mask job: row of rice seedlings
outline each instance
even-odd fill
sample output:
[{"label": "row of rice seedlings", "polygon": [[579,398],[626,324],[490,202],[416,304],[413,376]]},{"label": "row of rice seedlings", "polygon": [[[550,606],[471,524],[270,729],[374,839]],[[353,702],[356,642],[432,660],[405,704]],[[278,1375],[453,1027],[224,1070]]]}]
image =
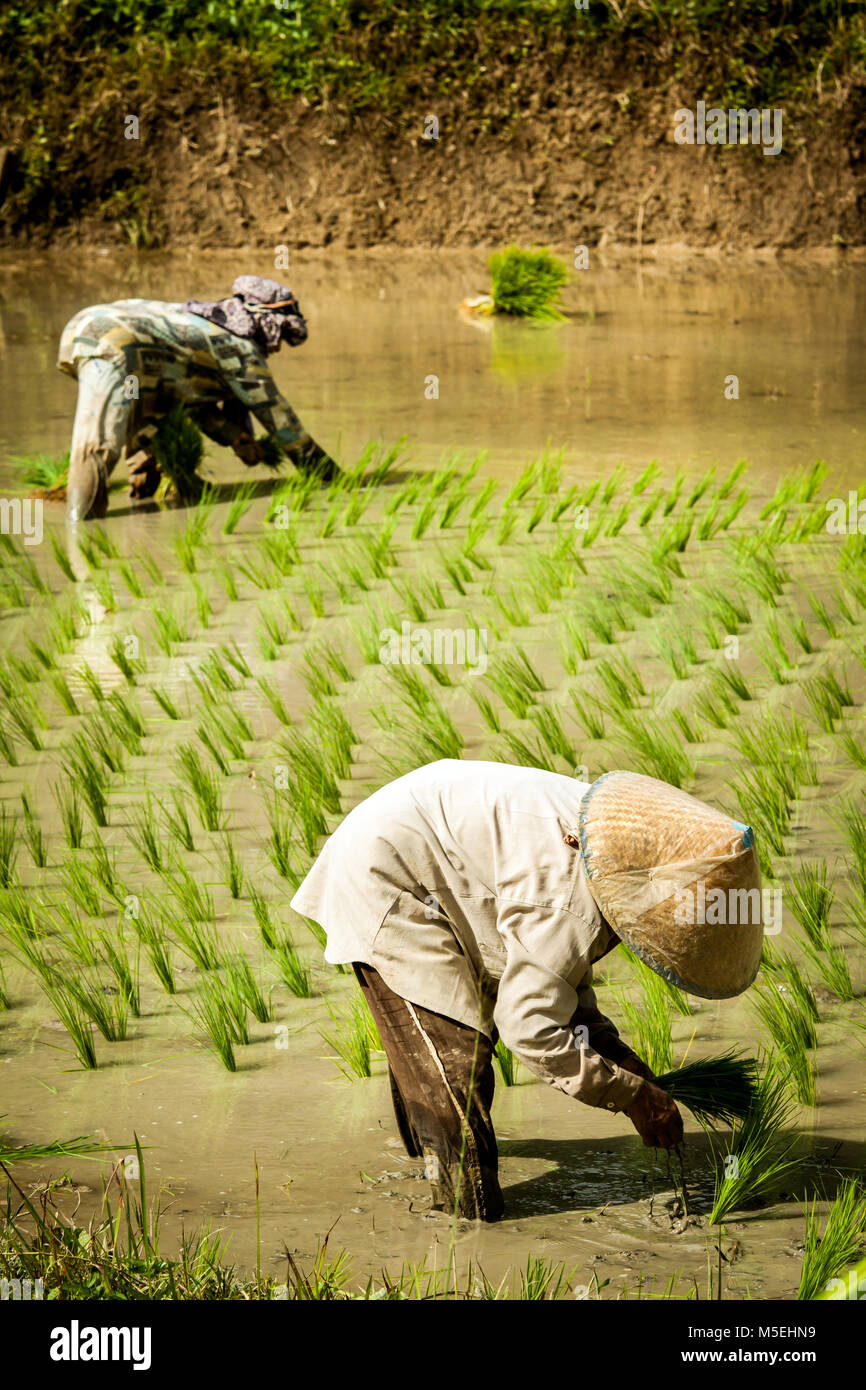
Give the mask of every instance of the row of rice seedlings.
[{"label": "row of rice seedlings", "polygon": [[853,985],[848,958],[844,947],[834,944],[827,928],[818,941],[806,940],[804,944],[804,951],[812,967],[817,971],[827,988],[841,1000],[845,1002],[852,1000],[856,993]]},{"label": "row of rice seedlings", "polygon": [[589,659],[590,651],[589,644],[582,628],[572,614],[568,613],[563,616],[560,627],[562,638],[560,649],[562,665],[568,675],[577,675],[581,662]]},{"label": "row of rice seedlings", "polygon": [[814,1106],[818,1104],[818,1080],[814,1054],[818,1044],[818,1040],[814,1017],[798,996],[788,992],[782,994],[774,983],[753,990],[750,995],[750,1003],[756,1015],[766,1029],[779,1053],[787,1061],[798,1099],[803,1104]]},{"label": "row of rice seedlings", "polygon": [[182,717],[179,709],[176,703],[169,693],[160,687],[155,686],[151,686],[150,691],[157,703],[169,719],[173,721],[180,721]]}]

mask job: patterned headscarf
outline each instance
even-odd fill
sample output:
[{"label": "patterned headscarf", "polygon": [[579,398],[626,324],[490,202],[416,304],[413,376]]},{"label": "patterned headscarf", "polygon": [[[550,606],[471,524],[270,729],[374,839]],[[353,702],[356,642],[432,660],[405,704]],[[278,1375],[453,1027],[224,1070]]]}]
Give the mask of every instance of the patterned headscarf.
[{"label": "patterned headscarf", "polygon": [[182,306],[185,310],[216,323],[239,337],[253,340],[265,354],[277,352],[283,339],[293,346],[303,343],[307,337],[307,328],[296,299],[289,289],[275,281],[252,275],[241,275],[234,281],[232,297],[213,302],[189,300]]}]

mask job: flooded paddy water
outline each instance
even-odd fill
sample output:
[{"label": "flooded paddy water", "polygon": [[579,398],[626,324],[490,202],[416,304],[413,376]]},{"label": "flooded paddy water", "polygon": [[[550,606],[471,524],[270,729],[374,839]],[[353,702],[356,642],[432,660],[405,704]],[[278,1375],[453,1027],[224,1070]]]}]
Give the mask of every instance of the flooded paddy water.
[{"label": "flooded paddy water", "polygon": [[[672,780],[756,825],[768,880],[781,884],[786,915],[770,946],[803,966],[818,1008],[817,1101],[792,1112],[798,1162],[757,1205],[725,1221],[725,1296],[790,1298],[799,1284],[805,1192],[831,1198],[842,1178],[864,1170],[866,970],[866,806],[866,563],[862,535],[828,532],[826,501],[861,485],[866,412],[862,382],[866,267],[741,263],[600,266],[569,291],[570,320],[552,328],[466,322],[455,306],[483,283],[483,257],[343,255],[335,262],[311,256],[288,274],[310,319],[310,343],[275,360],[275,377],[311,432],[349,467],[372,439],[381,444],[346,488],[309,489],[288,473],[276,483],[215,448],[208,457],[214,497],[198,508],[136,508],[116,489],[104,524],[67,529],[61,509],[46,503],[43,545],[12,539],[2,553],[3,693],[2,804],[16,827],[4,874],[2,960],[9,1007],[0,1010],[0,1111],[13,1145],[97,1134],[112,1153],[12,1166],[24,1187],[66,1175],[56,1201],[80,1222],[100,1211],[101,1177],[141,1139],[152,1193],[162,1184],[165,1245],[209,1222],[229,1242],[228,1259],[256,1267],[257,1165],[262,1270],[283,1278],[286,1248],[309,1267],[324,1236],[350,1255],[353,1281],[410,1264],[476,1263],[496,1282],[531,1255],[566,1265],[575,1288],[605,1298],[665,1289],[706,1296],[716,1237],[707,1220],[715,1180],[706,1136],[686,1117],[688,1214],[682,1214],[664,1158],[645,1149],[627,1121],[567,1100],[522,1069],[494,1103],[507,1217],[487,1229],[430,1212],[422,1173],[397,1142],[383,1057],[374,1053],[371,1077],[347,1079],[322,1035],[354,994],[354,980],[324,964],[319,943],[287,903],[321,836],[370,790],[413,765],[444,756],[537,763],[590,778],[627,765]],[[14,455],[66,449],[76,389],[53,368],[59,328],[82,304],[135,295],[171,299],[219,292],[244,265],[224,257],[118,258],[79,253],[11,264],[4,280],[0,487],[15,490]],[[271,1004],[227,1072],[189,1013],[204,975],[183,933],[191,924],[226,957],[246,954]],[[140,960],[140,1010],[120,1042],[94,1034],[97,1069],[85,1069],[39,977],[38,956],[116,996],[105,942]],[[736,1046],[774,1048],[747,995],[671,1013],[673,1064]],[[414,628],[484,634],[484,664],[399,667],[380,661],[381,631]],[[834,893],[825,943],[810,955],[788,886],[823,861]],[[621,1024],[622,997],[640,998],[636,975],[616,951],[599,972],[599,1006]],[[305,751],[329,769],[338,798],[300,809],[291,794]],[[309,997],[297,997],[261,926],[261,900],[309,976]],[[103,814],[69,771],[83,746],[102,747]],[[188,774],[190,749],[214,786],[219,829],[210,829]],[[162,931],[175,993],[166,992],[138,912]],[[523,650],[541,688],[522,690],[506,678],[508,658]],[[203,926],[190,906],[189,885],[207,889]],[[388,470],[381,461],[401,434],[410,440]],[[761,988],[785,986],[768,962]],[[739,377],[739,400],[724,397],[728,375]],[[107,850],[102,878],[94,871],[96,842]],[[166,889],[186,872],[185,901]]]}]

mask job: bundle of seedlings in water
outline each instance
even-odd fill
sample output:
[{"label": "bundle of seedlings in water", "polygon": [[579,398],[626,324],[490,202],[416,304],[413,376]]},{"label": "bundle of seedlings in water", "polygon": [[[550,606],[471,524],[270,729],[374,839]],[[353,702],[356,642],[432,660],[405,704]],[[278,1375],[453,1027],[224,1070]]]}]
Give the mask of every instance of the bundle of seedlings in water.
[{"label": "bundle of seedlings in water", "polygon": [[157,499],[177,499],[185,502],[196,501],[201,497],[204,484],[198,472],[204,453],[204,440],[200,429],[190,418],[182,404],[178,403],[161,419],[152,444],[153,454],[161,470],[162,478],[156,493]]},{"label": "bundle of seedlings in water", "polygon": [[711,1224],[720,1224],[733,1211],[760,1200],[779,1186],[782,1179],[798,1162],[790,1156],[795,1137],[783,1134],[783,1128],[791,1120],[793,1103],[789,1091],[789,1077],[785,1066],[775,1059],[758,1065],[753,1101],[742,1120],[735,1124],[724,1162],[716,1164],[716,1183],[714,1203],[709,1219]]},{"label": "bundle of seedlings in water", "polygon": [[199,1027],[201,1040],[215,1052],[226,1069],[232,1073],[237,1070],[234,1048],[235,1043],[247,1041],[249,1036],[242,1036],[245,1029],[245,1013],[240,1029],[238,1025],[237,1010],[233,1008],[222,981],[215,977],[203,980],[191,1001],[187,1014]]},{"label": "bundle of seedlings in water", "polygon": [[490,308],[492,312],[541,321],[561,321],[564,317],[559,307],[561,294],[570,277],[564,262],[544,248],[531,251],[511,245],[500,251],[492,254],[488,262],[491,278]]},{"label": "bundle of seedlings in water", "polygon": [[519,1064],[513,1053],[500,1038],[496,1043],[494,1050],[494,1060],[498,1069],[502,1082],[507,1088],[517,1084],[516,1078]]},{"label": "bundle of seedlings in water", "polygon": [[365,1078],[372,1076],[371,1053],[375,1045],[371,1036],[372,1019],[366,1001],[361,997],[339,1010],[329,1003],[328,1008],[333,1024],[332,1028],[319,1030],[320,1036],[335,1055],[339,1071],[351,1081],[354,1077]]},{"label": "bundle of seedlings in water", "polygon": [[[820,1232],[815,1198],[804,1203],[805,1225],[803,1262],[797,1300],[813,1300],[826,1293],[833,1280],[844,1279],[847,1287],[849,1271],[862,1256],[866,1231],[866,1190],[856,1178],[850,1178],[843,1184],[830,1208],[823,1233]],[[846,1296],[851,1296],[846,1286]]]},{"label": "bundle of seedlings in water", "polygon": [[677,1104],[686,1107],[701,1124],[731,1126],[744,1120],[755,1101],[757,1078],[757,1063],[754,1058],[740,1055],[734,1048],[721,1056],[692,1062],[657,1077],[656,1084],[673,1097]]},{"label": "bundle of seedlings in water", "polygon": [[311,998],[314,994],[310,969],[302,959],[290,938],[287,936],[281,940],[277,940],[271,948],[271,955],[287,988],[296,998]]}]

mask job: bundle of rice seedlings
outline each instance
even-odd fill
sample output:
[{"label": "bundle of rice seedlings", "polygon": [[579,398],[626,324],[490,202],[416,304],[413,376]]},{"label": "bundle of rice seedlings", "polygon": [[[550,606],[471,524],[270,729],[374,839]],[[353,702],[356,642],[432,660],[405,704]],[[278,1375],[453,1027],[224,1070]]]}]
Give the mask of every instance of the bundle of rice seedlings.
[{"label": "bundle of rice seedlings", "polygon": [[258,1023],[265,1023],[271,1021],[272,1013],[269,999],[265,999],[261,986],[254,974],[250,963],[244,952],[237,952],[225,960],[226,990],[237,1002],[233,1008],[237,1014],[242,1008],[248,1011]]},{"label": "bundle of rice seedlings", "polygon": [[312,998],[315,992],[313,987],[310,968],[304,963],[289,936],[277,941],[271,949],[271,956],[275,963],[284,982],[293,996],[300,998]]},{"label": "bundle of rice seedlings", "polygon": [[501,721],[498,713],[492,702],[484,692],[474,683],[467,685],[468,693],[478,709],[487,728],[497,734],[501,732]]},{"label": "bundle of rice seedlings", "polygon": [[124,935],[121,929],[114,938],[106,931],[99,931],[98,936],[105,959],[117,983],[118,989],[134,1017],[140,1017],[141,1011],[140,982],[140,949],[134,962],[130,958]]},{"label": "bundle of rice seedlings", "polygon": [[148,913],[142,912],[131,918],[134,929],[149,960],[155,975],[167,994],[174,995],[176,991],[174,971],[168,939],[162,924]]},{"label": "bundle of rice seedlings", "polygon": [[512,653],[508,653],[494,661],[487,673],[487,681],[515,716],[519,719],[525,718],[537,694],[544,690],[544,683],[533,667],[524,649],[518,645]]},{"label": "bundle of rice seedlings", "polygon": [[543,321],[561,321],[564,317],[559,307],[560,296],[570,277],[564,262],[543,248],[530,252],[513,244],[491,255],[488,264],[491,276],[491,294],[494,312]]},{"label": "bundle of rice seedlings", "polygon": [[841,684],[834,671],[828,670],[802,682],[802,688],[811,706],[816,720],[822,729],[832,734],[835,730],[834,721],[842,717],[844,708],[852,706],[854,702],[849,686]]},{"label": "bundle of rice seedlings", "polygon": [[97,974],[77,972],[66,981],[67,990],[77,1001],[83,1014],[94,1023],[106,1041],[113,1042],[125,1040],[128,1028],[128,998],[124,991],[106,987]]},{"label": "bundle of rice seedlings", "polygon": [[192,793],[195,800],[203,828],[211,832],[220,830],[222,821],[222,800],[218,782],[215,776],[205,768],[197,751],[189,744],[181,744],[177,750],[177,756],[180,774]]},{"label": "bundle of rice seedlings", "polygon": [[58,780],[52,790],[59,811],[65,839],[69,848],[77,849],[82,846],[84,834],[84,823],[83,810],[76,783],[70,778]]},{"label": "bundle of rice seedlings", "polygon": [[496,1043],[494,1050],[494,1059],[503,1084],[508,1087],[515,1085],[519,1063],[512,1052],[500,1038]]},{"label": "bundle of rice seedlings", "polygon": [[40,721],[37,712],[29,707],[26,697],[8,701],[5,712],[17,731],[34,750],[42,752],[44,745],[38,726]]},{"label": "bundle of rice seedlings", "polygon": [[560,648],[562,664],[568,675],[576,675],[580,666],[580,662],[588,659],[590,654],[589,645],[582,628],[571,614],[566,614],[563,619],[561,628],[563,641]]},{"label": "bundle of rice seedlings", "polygon": [[819,1020],[819,1013],[814,990],[805,977],[799,965],[786,953],[776,954],[770,944],[770,938],[765,938],[762,954],[762,968],[770,978],[780,995],[790,995],[796,1002],[796,1007],[816,1024]]},{"label": "bundle of rice seedlings", "polygon": [[351,1081],[354,1077],[365,1078],[371,1076],[371,1044],[368,1018],[369,1012],[365,1001],[361,998],[350,1003],[344,1009],[337,1009],[329,1003],[328,1008],[333,1024],[332,1028],[319,1030],[320,1036],[335,1055],[338,1070]]},{"label": "bundle of rice seedlings", "polygon": [[66,486],[70,457],[70,450],[62,455],[50,456],[43,453],[19,456],[10,459],[11,463],[19,470],[23,482],[32,488],[47,492],[56,491]]},{"label": "bundle of rice seedlings", "polygon": [[389,736],[389,745],[380,754],[383,766],[396,778],[412,768],[442,759],[459,759],[462,754],[464,739],[447,710],[432,696],[423,717],[410,716],[403,718],[374,711],[374,719]]},{"label": "bundle of rice seedlings", "polygon": [[223,880],[228,887],[232,898],[237,900],[241,895],[244,876],[242,862],[237,853],[234,838],[230,833],[225,833],[223,839],[226,855],[224,863],[224,869]]},{"label": "bundle of rice seedlings", "polygon": [[596,662],[595,673],[603,685],[614,711],[619,712],[635,709],[640,698],[646,695],[646,689],[640,673],[631,661],[624,655],[617,661],[604,658]]},{"label": "bundle of rice seedlings", "polygon": [[591,695],[579,689],[571,689],[570,694],[574,709],[575,717],[588,738],[600,740],[604,739],[605,735],[604,715],[606,711],[600,701]]},{"label": "bundle of rice seedlings", "polygon": [[156,686],[151,686],[151,693],[159,706],[170,720],[175,721],[180,721],[181,714],[175,702],[168,692],[161,688]]},{"label": "bundle of rice seedlings", "polygon": [[826,987],[843,1002],[851,1001],[856,996],[851,977],[849,962],[844,947],[836,945],[830,939],[829,931],[826,931],[820,940],[815,942],[809,941],[804,942],[804,951],[810,963],[820,976]]},{"label": "bundle of rice seedlings", "polygon": [[[257,491],[257,484],[253,482],[245,482],[235,488],[234,495],[223,523],[222,530],[223,534],[233,534],[243,517],[251,507]],[[281,453],[277,444],[277,450]]]},{"label": "bundle of rice seedlings", "polygon": [[4,804],[0,809],[0,887],[7,888],[12,886],[14,874],[14,866],[17,855],[17,832],[18,820],[17,815]]},{"label": "bundle of rice seedlings", "polygon": [[817,861],[810,863],[805,863],[798,869],[792,871],[788,885],[789,903],[797,921],[813,945],[821,947],[829,927],[829,918],[835,895],[834,890],[828,883],[826,861]]},{"label": "bundle of rice seedlings", "polygon": [[65,712],[70,715],[77,716],[80,712],[79,706],[66,678],[59,672],[54,672],[48,679]]},{"label": "bundle of rice seedlings", "polygon": [[785,788],[780,786],[773,776],[762,768],[758,767],[751,771],[742,773],[739,781],[732,784],[738,802],[747,823],[756,829],[759,853],[764,843],[777,857],[784,857],[785,849],[784,838],[789,834],[791,812]]},{"label": "bundle of rice seedlings", "polygon": [[204,454],[204,440],[200,429],[190,418],[182,404],[177,403],[160,421],[152,443],[153,454],[161,470],[162,478],[156,495],[158,499],[177,498],[182,501],[196,501],[201,497],[204,484],[198,473]]},{"label": "bundle of rice seedlings", "polygon": [[127,831],[127,838],[150,869],[158,873],[163,871],[170,857],[170,853],[165,843],[160,839],[153,804],[149,793],[146,793],[143,805],[136,806],[130,813],[130,826]]},{"label": "bundle of rice seedlings", "polygon": [[221,956],[217,934],[212,922],[201,919],[196,912],[185,916],[165,904],[159,910],[159,929],[164,934],[170,933],[175,941],[198,969],[206,973],[218,970],[221,964]]},{"label": "bundle of rice seedlings", "polygon": [[209,978],[201,982],[198,989],[191,999],[190,1009],[185,1011],[199,1027],[201,1040],[215,1052],[226,1069],[235,1073],[237,1066],[233,1045],[239,1041],[237,1020],[233,1014],[222,983],[218,978]]},{"label": "bundle of rice seedlings", "polygon": [[92,1025],[78,995],[59,974],[53,973],[41,980],[42,989],[69,1034],[75,1053],[84,1069],[91,1070],[98,1068],[93,1038]]},{"label": "bundle of rice seedlings", "polygon": [[736,723],[731,731],[731,737],[741,753],[756,766],[766,769],[791,801],[796,798],[803,783],[811,785],[818,783],[818,775],[808,732],[796,714],[787,715],[781,711],[770,710]]},{"label": "bundle of rice seedlings", "polygon": [[89,864],[68,856],[60,867],[61,884],[72,900],[76,902],[84,912],[91,916],[99,916],[102,908],[101,895],[94,884]]},{"label": "bundle of rice seedlings", "polygon": [[731,1126],[744,1120],[755,1101],[757,1078],[757,1064],[754,1058],[742,1055],[734,1048],[719,1056],[696,1061],[657,1076],[655,1084],[674,1098],[677,1104],[686,1107],[701,1124]]},{"label": "bundle of rice seedlings", "polygon": [[537,726],[544,742],[551,753],[564,759],[569,766],[573,767],[576,760],[572,743],[564,728],[558,706],[550,705],[538,705],[531,708],[528,716]]},{"label": "bundle of rice seedlings", "polygon": [[679,732],[670,720],[653,719],[643,710],[629,711],[623,710],[618,712],[619,725],[639,771],[680,788],[694,779],[694,767],[683,748]]},{"label": "bundle of rice seedlings", "polygon": [[35,815],[28,793],[25,789],[21,794],[22,809],[24,821],[23,834],[35,866],[39,868],[45,867],[47,860],[47,853],[45,837]]},{"label": "bundle of rice seedlings", "polygon": [[698,655],[694,638],[687,626],[672,626],[656,633],[654,645],[657,654],[669,668],[677,680],[684,680],[689,678],[689,667],[697,663]]},{"label": "bundle of rice seedlings", "polygon": [[820,1219],[816,1211],[816,1199],[804,1199],[805,1226],[803,1260],[797,1300],[813,1300],[825,1295],[833,1280],[845,1277],[861,1256],[866,1235],[866,1190],[857,1178],[850,1178],[843,1183],[829,1210],[823,1232],[818,1231]]},{"label": "bundle of rice seedlings", "polygon": [[787,1059],[798,1100],[803,1104],[814,1106],[818,1104],[817,1073],[814,1057],[814,1052],[818,1045],[817,1032],[812,1014],[798,997],[788,992],[782,993],[775,984],[751,990],[750,1002],[757,1016],[766,1028],[781,1056]]},{"label": "bundle of rice seedlings", "polygon": [[213,899],[205,884],[194,877],[185,864],[175,864],[170,872],[163,873],[162,877],[166,888],[182,907],[190,920],[215,924],[216,917]]},{"label": "bundle of rice seedlings", "polygon": [[792,1117],[792,1101],[789,1094],[787,1070],[775,1060],[758,1069],[753,1102],[744,1118],[734,1126],[731,1141],[723,1162],[718,1163],[713,1149],[716,1172],[715,1198],[709,1219],[711,1224],[720,1224],[731,1212],[763,1198],[772,1190],[778,1190],[781,1179],[798,1164],[790,1155],[796,1136],[781,1133]]},{"label": "bundle of rice seedlings", "polygon": [[167,829],[179,847],[188,853],[194,852],[195,848],[194,839],[185,802],[182,794],[177,787],[171,787],[170,792],[173,807],[172,811],[164,801],[162,807],[163,816]]},{"label": "bundle of rice seedlings", "polygon": [[548,771],[555,772],[559,770],[553,758],[545,750],[539,738],[532,745],[511,730],[505,730],[502,736],[509,755],[504,761],[510,761],[524,767],[533,767]]},{"label": "bundle of rice seedlings", "polygon": [[147,664],[143,656],[133,656],[128,653],[126,641],[121,634],[116,634],[108,645],[107,651],[112,660],[118,667],[129,684],[135,684],[137,675],[146,671]]}]

